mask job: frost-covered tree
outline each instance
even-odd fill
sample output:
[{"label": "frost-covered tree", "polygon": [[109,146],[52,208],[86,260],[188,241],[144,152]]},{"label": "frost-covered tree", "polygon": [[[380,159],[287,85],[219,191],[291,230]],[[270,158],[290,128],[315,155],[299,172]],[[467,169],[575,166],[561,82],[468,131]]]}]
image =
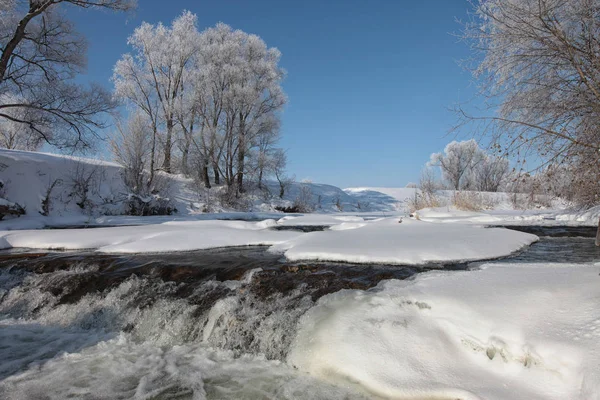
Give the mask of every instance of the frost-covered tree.
[{"label": "frost-covered tree", "polygon": [[71,6],[83,8],[101,8],[120,11],[129,9],[136,4],[131,0],[2,0],[0,8],[0,93],[3,97],[0,103],[0,119],[25,126],[30,133],[34,133],[45,142],[60,147],[80,148],[89,146],[96,135],[96,130],[107,125],[103,114],[112,110],[114,105],[108,92],[95,84],[88,88],[73,80],[86,67],[86,40],[76,32],[72,23],[65,17],[64,8]]},{"label": "frost-covered tree", "polygon": [[273,173],[275,176],[279,186],[279,197],[283,198],[287,190],[295,180],[295,177],[286,175],[287,159],[287,155],[283,149],[278,149],[273,152],[272,158],[272,163]]},{"label": "frost-covered tree", "polygon": [[214,27],[208,28],[199,35],[199,56],[195,58],[196,63],[194,67],[195,75],[194,80],[196,93],[194,107],[201,125],[197,135],[193,135],[196,154],[195,159],[200,161],[198,174],[206,187],[211,187],[209,168],[212,168],[213,181],[217,185],[221,183],[221,177],[227,169],[227,165],[221,165],[227,138],[233,138],[233,122],[225,116],[225,104],[226,98],[231,96],[231,90],[239,61],[239,49],[243,32],[234,30],[226,24],[220,23]]},{"label": "frost-covered tree", "polygon": [[272,120],[273,125],[259,134],[256,139],[256,143],[253,160],[255,174],[258,182],[258,188],[262,190],[264,179],[268,176],[272,176],[274,173],[276,165],[279,159],[281,150],[276,146],[280,139],[279,126],[279,120],[276,119]]},{"label": "frost-covered tree", "polygon": [[[257,36],[233,29],[229,26],[221,23],[200,33],[199,56],[197,60],[198,79],[196,105],[201,125],[195,138],[195,149],[200,153],[196,158],[202,160],[203,166],[200,172],[206,186],[210,187],[209,167],[212,167],[215,184],[219,184],[222,176],[229,188],[239,192],[244,191],[244,176],[248,173],[254,173],[257,167],[259,179],[265,155],[277,140],[279,131],[279,112],[287,100],[280,86],[285,72],[278,66],[280,55],[278,50],[267,47],[263,40]],[[248,164],[248,160],[254,155],[257,158]]]},{"label": "frost-covered tree", "polygon": [[509,161],[508,159],[502,157],[485,154],[482,158],[480,162],[476,164],[472,172],[472,184],[474,189],[478,191],[491,192],[497,192],[506,181],[510,172]]},{"label": "frost-covered tree", "polygon": [[139,111],[130,116],[127,121],[117,121],[116,126],[116,131],[112,136],[110,142],[110,146],[114,159],[124,167],[123,174],[124,183],[131,192],[138,195],[146,195],[151,191],[152,179],[146,175],[150,168],[150,158],[152,150],[152,138],[148,133],[151,129],[151,122],[145,114]]},{"label": "frost-covered tree", "polygon": [[471,140],[459,142],[455,141],[448,144],[445,148],[443,153],[435,153],[431,155],[429,164],[432,166],[439,166],[442,173],[442,177],[450,186],[453,190],[460,190],[469,189],[472,183],[473,172],[477,164],[481,162],[485,155],[475,140]]},{"label": "frost-covered tree", "polygon": [[226,71],[226,90],[223,100],[222,120],[224,171],[225,181],[230,188],[235,187],[238,192],[244,192],[244,176],[247,172],[246,160],[252,147],[256,146],[259,135],[270,135],[274,129],[278,129],[278,114],[287,100],[280,85],[285,73],[279,66],[280,52],[274,48],[268,48],[265,42],[257,36],[239,31],[234,31],[229,27],[220,25],[216,28],[225,32],[229,31],[228,38],[221,51],[231,55],[224,67]]},{"label": "frost-covered tree", "polygon": [[180,149],[181,170],[200,179],[208,189],[211,185],[211,176],[215,185],[225,181],[231,194],[238,195],[244,190],[244,176],[250,174],[257,177],[261,186],[264,175],[272,173],[271,159],[279,134],[279,112],[287,100],[280,86],[285,72],[278,66],[280,55],[278,50],[270,48],[257,36],[233,29],[226,24],[219,24],[200,33],[196,30],[196,16],[187,12],[173,22],[172,26],[142,24],[128,40],[135,50],[134,55],[127,54],[116,64],[114,73],[115,93],[118,98],[126,99],[133,109],[140,109],[148,116],[154,143],[160,143],[164,156],[163,170],[171,172],[174,167],[171,162],[173,150]]},{"label": "frost-covered tree", "polygon": [[[481,85],[480,89],[491,109],[488,116],[472,116],[459,109],[465,123],[476,122],[478,128],[491,134],[498,144],[505,146],[506,151],[522,158],[534,153],[546,162],[541,165],[567,163],[576,165],[583,175],[592,176],[600,175],[600,87],[600,0],[472,0],[474,18],[465,26],[464,37],[471,44],[474,54],[470,67]],[[596,179],[581,189],[599,193],[600,185]]]},{"label": "frost-covered tree", "polygon": [[183,83],[191,81],[187,78],[198,48],[197,16],[189,12],[185,12],[174,20],[169,28],[160,23],[156,24],[142,23],[128,39],[128,43],[133,49],[133,54],[125,54],[115,65],[113,80],[115,84],[115,97],[127,100],[136,106],[142,108],[154,121],[153,131],[157,134],[162,131],[160,140],[164,157],[161,169],[169,173],[173,171],[171,160],[176,131],[177,117],[177,107],[183,105],[180,101],[182,93],[186,89]]}]

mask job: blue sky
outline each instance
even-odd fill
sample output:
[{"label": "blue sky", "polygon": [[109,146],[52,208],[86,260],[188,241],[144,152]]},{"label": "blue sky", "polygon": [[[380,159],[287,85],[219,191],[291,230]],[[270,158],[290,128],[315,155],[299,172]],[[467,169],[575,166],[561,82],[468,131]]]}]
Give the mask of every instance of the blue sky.
[{"label": "blue sky", "polygon": [[455,138],[447,133],[457,119],[448,109],[453,103],[470,99],[475,94],[469,73],[462,70],[456,61],[469,56],[468,47],[451,34],[461,30],[455,19],[465,19],[469,6],[466,0],[307,0],[301,1],[247,0],[194,1],[190,0],[139,0],[138,10],[130,14],[69,10],[78,28],[89,40],[89,67],[85,78],[110,86],[113,65],[122,54],[128,51],[126,39],[142,21],[169,23],[184,10],[190,10],[198,15],[201,30],[222,21],[236,28],[261,36],[269,46],[279,48],[282,53],[281,64],[288,74],[283,87],[290,100],[283,114],[283,147],[288,150],[290,172],[300,179],[308,178],[316,182],[331,183],[342,187],[359,186],[404,186],[408,181],[417,181],[421,168],[431,153],[442,150],[446,143]]}]

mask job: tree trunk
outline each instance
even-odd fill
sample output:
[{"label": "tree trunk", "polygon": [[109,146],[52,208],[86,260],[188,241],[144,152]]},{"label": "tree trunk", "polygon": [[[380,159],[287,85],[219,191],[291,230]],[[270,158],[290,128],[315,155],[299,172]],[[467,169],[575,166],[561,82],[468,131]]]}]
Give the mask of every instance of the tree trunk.
[{"label": "tree trunk", "polygon": [[595,246],[600,246],[600,218],[599,218],[597,234],[595,244],[597,245]]},{"label": "tree trunk", "polygon": [[181,168],[181,172],[186,176],[190,175],[189,174],[188,164],[189,152],[189,143],[186,143],[182,151]]},{"label": "tree trunk", "polygon": [[193,122],[192,122],[189,130],[184,129],[184,135],[185,140],[184,147],[182,151],[181,169],[183,174],[187,176],[191,175],[190,174],[189,161],[189,153],[192,142],[193,128]]},{"label": "tree trunk", "polygon": [[12,37],[5,46],[0,57],[0,84],[4,81],[7,69],[14,52],[19,44],[25,36],[28,23],[34,18],[46,11],[54,3],[50,2],[40,5],[36,5],[31,1],[29,12],[24,18],[20,20]]},{"label": "tree trunk", "polygon": [[156,143],[157,131],[155,126],[153,126],[153,131],[152,142],[150,158],[150,176],[147,185],[147,189],[151,189],[153,183],[155,170],[155,163]]},{"label": "tree trunk", "polygon": [[243,185],[244,171],[245,157],[245,153],[241,147],[238,153],[238,162],[237,181],[237,185],[239,193],[243,193],[244,191]]},{"label": "tree trunk", "polygon": [[215,185],[219,185],[220,183],[220,179],[219,168],[217,164],[213,162],[213,166],[214,180]]},{"label": "tree trunk", "polygon": [[259,171],[258,182],[258,186],[259,190],[261,190],[263,189],[262,184],[263,172],[263,168],[260,168]]},{"label": "tree trunk", "polygon": [[204,185],[205,187],[210,189],[211,187],[209,176],[208,161],[206,161],[203,163],[202,170],[202,177],[204,181]]},{"label": "tree trunk", "polygon": [[164,159],[162,167],[164,171],[168,173],[172,173],[171,164],[172,140],[173,124],[173,120],[168,120],[166,125],[167,129],[167,132],[165,140],[164,149]]},{"label": "tree trunk", "polygon": [[239,116],[240,120],[239,125],[238,142],[239,150],[238,148],[237,171],[237,185],[238,193],[244,193],[243,181],[244,177],[245,157],[245,148],[246,150],[245,141],[245,119],[241,112]]}]

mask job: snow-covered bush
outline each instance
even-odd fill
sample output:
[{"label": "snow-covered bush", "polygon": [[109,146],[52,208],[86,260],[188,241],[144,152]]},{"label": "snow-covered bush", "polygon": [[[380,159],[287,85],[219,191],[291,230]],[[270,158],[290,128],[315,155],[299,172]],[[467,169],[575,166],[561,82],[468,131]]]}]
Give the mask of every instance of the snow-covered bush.
[{"label": "snow-covered bush", "polygon": [[499,200],[485,192],[484,193],[471,191],[456,191],[452,197],[452,203],[457,209],[467,211],[477,211],[494,209],[499,202]]},{"label": "snow-covered bush", "polygon": [[304,213],[313,212],[315,208],[315,205],[313,201],[313,194],[311,189],[309,185],[305,184],[300,186],[298,194],[294,200],[293,207],[299,212]]},{"label": "snow-covered bush", "polygon": [[76,202],[74,203],[87,214],[91,215],[95,209],[100,205],[91,198],[97,198],[99,193],[98,189],[103,180],[104,170],[99,166],[76,161],[68,179],[67,185],[70,190],[69,197]]},{"label": "snow-covered bush", "polygon": [[173,207],[169,198],[164,198],[156,194],[144,197],[134,194],[130,194],[126,202],[126,214],[130,215],[143,216],[170,215],[178,211]]},{"label": "snow-covered bush", "polygon": [[44,216],[48,216],[50,214],[53,197],[53,192],[56,187],[62,185],[62,179],[51,179],[48,184],[45,190],[45,195],[42,197],[41,202],[40,214]]},{"label": "snow-covered bush", "polygon": [[443,201],[437,192],[440,185],[436,178],[434,173],[431,167],[425,167],[421,173],[419,184],[419,188],[414,191],[414,195],[407,199],[409,211],[412,212],[425,208],[433,208],[443,206]]},{"label": "snow-covered bush", "polygon": [[18,217],[25,214],[25,209],[18,204],[10,202],[5,199],[0,197],[0,220],[7,216],[14,216]]},{"label": "snow-covered bush", "polygon": [[220,203],[223,208],[227,208],[232,209],[239,211],[249,211],[252,207],[252,203],[250,197],[251,193],[247,192],[243,193],[240,192],[235,185],[227,186],[223,188],[220,193]]}]

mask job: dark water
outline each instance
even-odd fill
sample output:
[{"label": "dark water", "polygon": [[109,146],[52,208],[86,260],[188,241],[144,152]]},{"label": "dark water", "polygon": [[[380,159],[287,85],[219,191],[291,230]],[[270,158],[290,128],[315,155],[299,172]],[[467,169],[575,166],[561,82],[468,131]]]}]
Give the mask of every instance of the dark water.
[{"label": "dark water", "polygon": [[595,245],[595,239],[591,238],[577,237],[541,237],[540,240],[521,252],[496,262],[514,262],[537,263],[581,263],[596,262],[600,261],[600,247]]},{"label": "dark water", "polygon": [[569,226],[565,227],[555,226],[506,226],[505,228],[534,234],[540,237],[540,240],[522,251],[497,262],[566,263],[583,263],[600,261],[600,247],[595,245],[597,227],[575,227]]},{"label": "dark water", "polygon": [[540,237],[559,237],[564,238],[569,237],[573,237],[596,238],[597,227],[581,226],[518,226],[508,225],[510,226],[502,226],[507,229],[515,230],[536,235]]}]

